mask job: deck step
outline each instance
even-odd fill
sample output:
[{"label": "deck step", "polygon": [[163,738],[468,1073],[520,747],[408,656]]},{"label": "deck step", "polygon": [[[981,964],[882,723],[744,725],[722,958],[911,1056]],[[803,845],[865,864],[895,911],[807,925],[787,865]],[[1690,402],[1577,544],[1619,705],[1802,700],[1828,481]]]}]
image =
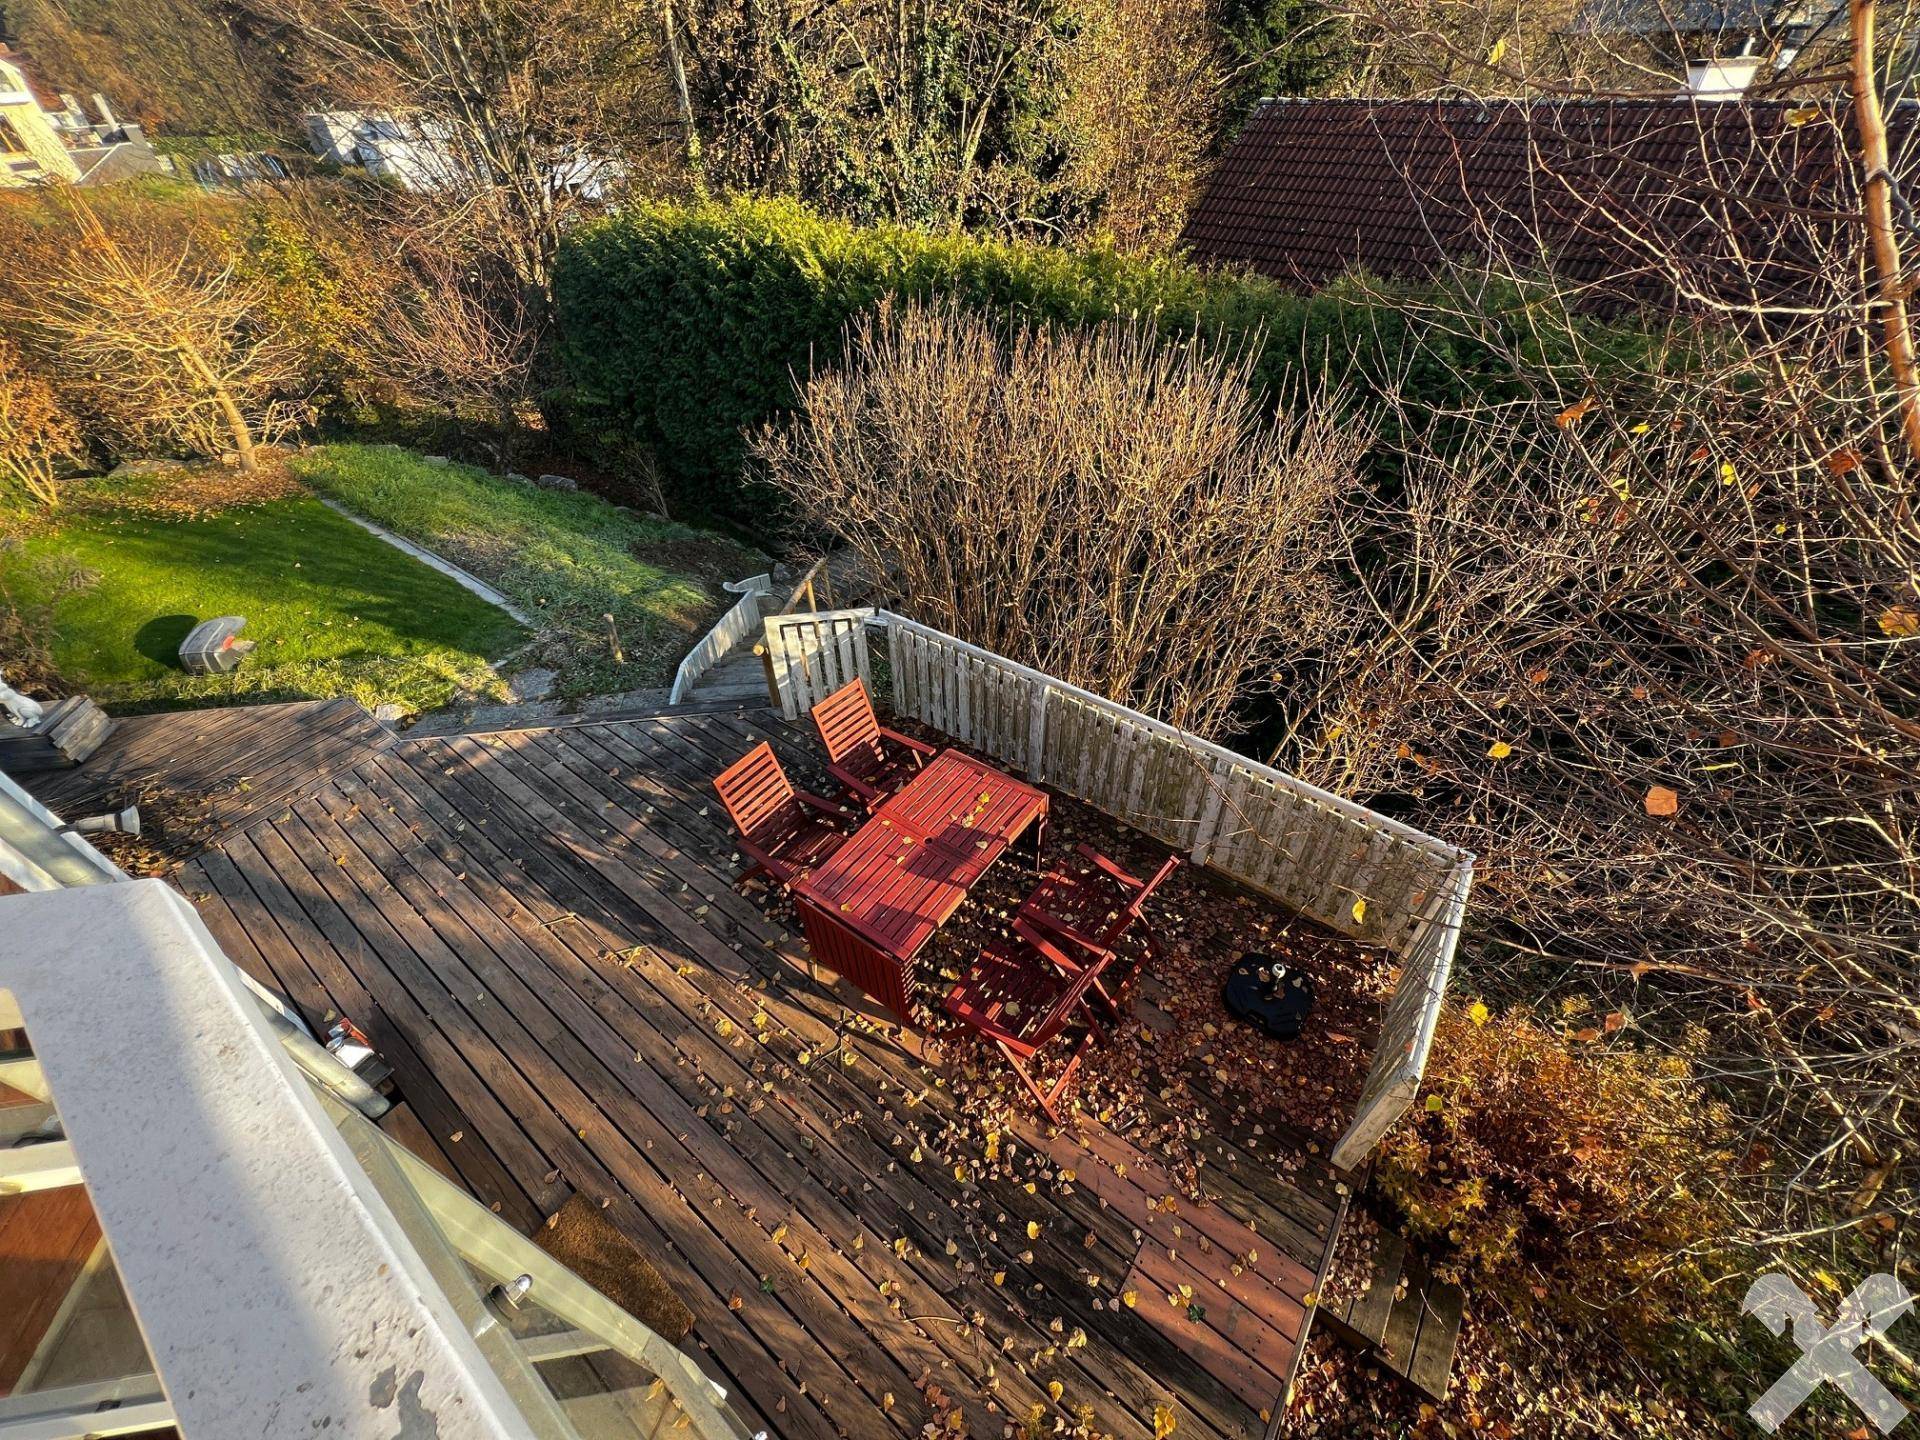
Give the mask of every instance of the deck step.
[{"label": "deck step", "polygon": [[92,755],[113,727],[113,720],[86,696],[72,696],[48,704],[38,722],[30,728],[0,723],[0,768],[16,773],[68,768],[79,764]]},{"label": "deck step", "polygon": [[700,702],[726,701],[764,705],[769,701],[764,665],[760,657],[749,649],[726,658],[696,681],[686,696],[689,701]]},{"label": "deck step", "polygon": [[1464,1313],[1464,1295],[1458,1286],[1434,1276],[1423,1258],[1412,1251],[1403,1237],[1384,1234],[1377,1251],[1374,1276],[1364,1289],[1329,1307],[1326,1313],[1349,1340],[1370,1352],[1369,1359],[1409,1381],[1417,1390],[1436,1401],[1445,1397]]}]

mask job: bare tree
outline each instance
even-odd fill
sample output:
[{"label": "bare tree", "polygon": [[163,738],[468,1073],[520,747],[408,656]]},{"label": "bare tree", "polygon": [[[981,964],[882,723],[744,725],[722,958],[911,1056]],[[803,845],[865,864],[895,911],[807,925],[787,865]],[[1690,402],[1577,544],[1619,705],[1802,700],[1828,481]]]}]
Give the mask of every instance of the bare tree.
[{"label": "bare tree", "polygon": [[1063,100],[1048,124],[1060,140],[1065,159],[1059,186],[1087,208],[1082,228],[1125,250],[1161,250],[1173,245],[1196,193],[1216,128],[1224,80],[1213,8],[1203,0],[1082,0],[1075,12],[1078,34],[1061,59]]},{"label": "bare tree", "polygon": [[[1911,178],[1912,157],[1884,144],[1862,102],[1886,66],[1856,50],[1820,100],[1721,107],[1668,94],[1672,124],[1698,121],[1689,164],[1651,171],[1615,133],[1601,156],[1574,106],[1529,109],[1534,190],[1527,208],[1479,214],[1478,260],[1417,301],[1383,290],[1377,302],[1404,308],[1415,338],[1408,363],[1457,365],[1457,404],[1399,407],[1393,481],[1340,515],[1347,561],[1323,640],[1287,666],[1279,762],[1341,792],[1413,806],[1422,823],[1481,853],[1479,983],[1501,987],[1516,968],[1605,992],[1647,1046],[1701,1044],[1700,1072],[1735,1103],[1737,1168],[1708,1163],[1686,1182],[1719,1191],[1738,1212],[1752,1257],[1895,1245],[1920,1212],[1911,1105],[1919,1090],[1920,814],[1920,546],[1903,297],[1911,283],[1899,215],[1882,203]],[[1573,213],[1609,259],[1605,283],[1565,270],[1567,246],[1542,216]],[[1842,164],[1806,165],[1813,145]]]},{"label": "bare tree", "polygon": [[1351,482],[1368,436],[1339,422],[1328,398],[1301,397],[1275,422],[1250,378],[1251,353],[1166,341],[1147,325],[1112,322],[1084,332],[1025,327],[1006,339],[978,314],[914,304],[860,321],[849,333],[845,368],[812,376],[795,419],[762,435],[756,452],[812,522],[847,539],[894,588],[913,614],[969,640],[1205,735],[1231,726],[1235,707],[1289,649],[1306,641],[1324,620],[1328,577],[1320,562],[1331,500]]},{"label": "bare tree", "polygon": [[332,102],[384,108],[419,118],[444,135],[443,189],[414,211],[452,233],[488,237],[518,273],[536,312],[544,306],[561,235],[597,194],[632,183],[661,145],[671,110],[656,18],[601,0],[540,4],[517,0],[255,0],[252,9],[293,37],[295,57],[316,94]]},{"label": "bare tree", "polygon": [[464,257],[430,245],[411,254],[411,283],[398,287],[393,304],[375,325],[380,337],[376,345],[413,398],[440,406],[455,418],[478,417],[499,434],[498,460],[510,464],[517,440],[538,418],[536,386],[541,360],[541,323],[511,275],[493,274],[486,255]]},{"label": "bare tree", "polygon": [[275,438],[304,416],[300,348],[278,323],[257,318],[266,312],[264,286],[237,278],[231,265],[208,259],[190,244],[177,252],[117,241],[80,198],[69,197],[79,232],[72,247],[53,252],[46,271],[17,286],[8,307],[46,361],[101,412],[142,440],[157,440],[208,455],[231,450],[243,471],[256,470],[256,445]]}]

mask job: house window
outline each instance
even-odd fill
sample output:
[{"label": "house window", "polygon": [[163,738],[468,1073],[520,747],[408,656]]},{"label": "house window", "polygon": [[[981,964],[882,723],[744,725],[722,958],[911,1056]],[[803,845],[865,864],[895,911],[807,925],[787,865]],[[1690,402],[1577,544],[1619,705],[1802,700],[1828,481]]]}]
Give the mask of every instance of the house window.
[{"label": "house window", "polygon": [[11,120],[5,114],[0,114],[0,153],[24,153],[26,148]]}]

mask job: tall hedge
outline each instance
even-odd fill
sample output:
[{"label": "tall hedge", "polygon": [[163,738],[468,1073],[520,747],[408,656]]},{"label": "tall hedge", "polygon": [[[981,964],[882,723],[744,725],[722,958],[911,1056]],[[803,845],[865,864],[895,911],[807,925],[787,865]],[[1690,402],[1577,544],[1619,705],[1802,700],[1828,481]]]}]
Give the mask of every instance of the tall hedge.
[{"label": "tall hedge", "polygon": [[646,205],[579,231],[564,248],[555,281],[559,328],[576,420],[596,442],[618,448],[639,441],[652,451],[671,495],[682,504],[754,525],[762,498],[743,477],[746,432],[793,403],[795,378],[837,358],[845,324],[885,296],[943,296],[1019,318],[1079,324],[1119,314],[1152,315],[1168,328],[1268,333],[1262,378],[1278,383],[1304,351],[1351,345],[1340,333],[1348,308],[1331,299],[1296,296],[1266,282],[1207,275],[1177,262],[849,225],[786,202],[742,201],[698,206]]},{"label": "tall hedge", "polygon": [[670,499],[690,512],[731,519],[758,533],[769,534],[769,497],[746,471],[746,434],[794,402],[795,380],[838,358],[845,324],[885,296],[946,297],[1014,319],[1081,325],[1118,315],[1152,317],[1166,332],[1259,339],[1258,377],[1276,395],[1298,380],[1332,375],[1363,393],[1389,373],[1405,391],[1442,409],[1467,376],[1482,395],[1501,381],[1450,329],[1413,337],[1404,305],[1379,301],[1380,289],[1343,281],[1307,296],[1258,278],[1203,271],[1183,262],[855,225],[819,216],[790,201],[738,200],[690,207],[662,203],[640,206],[577,231],[563,249],[555,279],[558,323],[575,422],[583,436],[613,452],[651,453]]}]

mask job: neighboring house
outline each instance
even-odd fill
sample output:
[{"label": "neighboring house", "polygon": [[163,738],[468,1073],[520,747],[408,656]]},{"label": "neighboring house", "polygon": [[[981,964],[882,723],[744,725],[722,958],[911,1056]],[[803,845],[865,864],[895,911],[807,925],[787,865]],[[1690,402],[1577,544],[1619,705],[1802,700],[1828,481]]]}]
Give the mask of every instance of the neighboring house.
[{"label": "neighboring house", "polygon": [[430,117],[384,111],[343,111],[310,112],[303,118],[312,151],[323,161],[341,166],[363,168],[376,177],[390,180],[408,192],[455,189],[461,184],[462,168],[454,149],[451,132],[445,124]]},{"label": "neighboring house", "polygon": [[[430,116],[379,111],[340,111],[310,112],[303,118],[311,150],[325,163],[365,169],[370,175],[389,180],[409,191],[451,190],[464,185],[466,172],[455,149],[453,133],[445,123]],[[556,162],[551,177],[556,188],[596,200],[606,198],[623,173],[617,164],[587,155],[576,155]]]},{"label": "neighboring house", "polygon": [[1684,62],[1694,91],[1705,94],[1740,93],[1750,85],[1762,69],[1785,70],[1808,45],[1845,36],[1847,0],[1587,0],[1569,30],[1576,35],[1646,45],[1653,53]]},{"label": "neighboring house", "polygon": [[290,180],[293,173],[286,160],[270,151],[226,152],[201,157],[191,162],[190,171],[196,182],[205,190],[244,189],[258,185],[267,185]]},{"label": "neighboring house", "polygon": [[49,96],[35,88],[24,56],[0,43],[0,189],[45,183],[98,185],[165,168],[137,125],[120,123],[103,95],[92,96],[97,119],[91,119],[71,95]]},{"label": "neighboring house", "polygon": [[[1724,104],[1682,94],[1671,99],[1570,101],[1447,99],[1407,101],[1272,100],[1257,111],[1216,169],[1187,222],[1182,241],[1199,263],[1247,268],[1302,288],[1316,287],[1351,269],[1410,279],[1430,275],[1450,261],[1501,258],[1524,270],[1551,267],[1562,279],[1593,288],[1595,301],[1673,303],[1677,295],[1724,305],[1792,297],[1845,214],[1857,211],[1858,164],[1849,135],[1848,107],[1740,100]],[[1906,174],[1914,158],[1916,105],[1908,102],[1889,109],[1895,174]]]}]

